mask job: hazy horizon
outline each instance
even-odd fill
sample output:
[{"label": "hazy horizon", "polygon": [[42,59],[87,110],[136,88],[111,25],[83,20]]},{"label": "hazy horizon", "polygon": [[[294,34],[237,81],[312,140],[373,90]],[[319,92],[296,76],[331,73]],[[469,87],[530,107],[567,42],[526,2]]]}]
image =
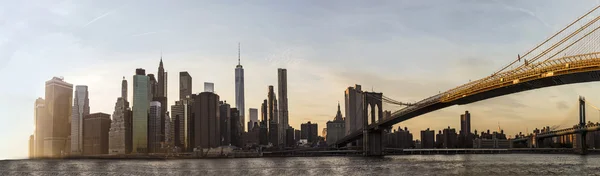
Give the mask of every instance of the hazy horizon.
[{"label": "hazy horizon", "polygon": [[[26,158],[28,154],[28,140],[34,129],[34,101],[39,97],[44,97],[44,82],[55,76],[63,76],[68,84],[88,86],[91,112],[113,113],[123,77],[128,80],[130,103],[132,99],[132,78],[136,68],[144,68],[147,74],[156,74],[161,56],[168,76],[168,102],[170,107],[179,97],[179,71],[188,71],[193,79],[193,93],[203,92],[203,82],[212,82],[219,97],[234,106],[234,72],[238,57],[238,42],[241,43],[241,61],[245,74],[246,120],[249,120],[247,108],[258,108],[267,95],[267,86],[277,86],[277,68],[286,68],[288,76],[289,123],[296,129],[308,121],[319,123],[319,136],[327,121],[334,119],[339,101],[344,115],[344,89],[359,83],[366,90],[379,92],[398,101],[414,102],[477,79],[490,75],[597,5],[598,1],[485,1],[382,1],[378,2],[356,1],[311,1],[289,2],[257,1],[221,1],[217,2],[179,1],[175,3],[157,0],[145,1],[45,1],[25,2],[5,1],[0,9],[0,74],[4,74],[4,86],[0,86],[0,109],[4,114],[0,128],[4,144],[0,146],[0,159]],[[591,82],[538,89],[499,97],[463,106],[454,106],[417,117],[394,126],[407,126],[416,140],[421,137],[418,131],[430,128],[437,131],[446,127],[460,128],[459,117],[467,109],[471,114],[472,130],[503,129],[509,135],[543,126],[562,125],[574,125],[577,121],[577,99],[579,95],[585,96],[588,101],[600,106],[600,82]],[[596,122],[600,121],[600,112],[588,108],[588,120]],[[387,110],[397,110],[401,107],[383,106]]]}]

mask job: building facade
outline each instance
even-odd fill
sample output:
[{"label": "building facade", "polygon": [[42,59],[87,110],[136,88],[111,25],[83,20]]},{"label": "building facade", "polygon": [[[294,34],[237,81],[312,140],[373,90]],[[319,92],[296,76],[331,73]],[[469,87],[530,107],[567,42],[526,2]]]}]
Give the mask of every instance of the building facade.
[{"label": "building facade", "polygon": [[363,113],[364,113],[363,108],[363,94],[360,85],[355,85],[355,87],[348,87],[345,92],[345,116],[346,114],[345,121],[346,135],[349,135],[351,133],[362,129],[364,124]]},{"label": "building facade", "polygon": [[309,120],[309,122],[301,124],[301,139],[307,139],[308,143],[312,143],[317,142],[318,136],[318,124],[314,123],[311,123]]},{"label": "building facade", "polygon": [[249,123],[248,121],[249,126],[247,126],[249,132],[252,127],[253,129],[254,124],[259,122],[258,119],[258,109],[254,108],[249,108]]},{"label": "building facade", "polygon": [[71,155],[78,155],[82,153],[83,129],[83,117],[90,113],[89,100],[88,86],[82,85],[78,85],[75,89],[75,96],[73,102],[74,104],[72,108],[71,127]]},{"label": "building facade", "polygon": [[42,98],[37,98],[34,104],[34,120],[35,124],[34,139],[34,157],[43,157],[44,155],[44,139],[47,134],[47,130],[51,127],[49,126],[48,125],[50,120],[47,114],[47,111],[45,105],[45,100]]},{"label": "building facade", "polygon": [[434,135],[435,131],[431,130],[429,128],[426,130],[421,131],[421,148],[428,149],[434,148],[435,138],[434,140]]},{"label": "building facade", "polygon": [[235,95],[236,107],[239,111],[240,117],[240,121],[242,128],[243,129],[244,129],[245,123],[245,111],[244,80],[244,70],[242,64],[241,66],[240,57],[240,53],[239,51],[240,49],[238,44],[238,64],[235,69]]},{"label": "building facade", "polygon": [[465,114],[461,114],[460,117],[461,127],[460,134],[464,136],[471,134],[471,128],[470,113],[467,111],[465,111]]},{"label": "building facade", "polygon": [[109,154],[126,154],[131,153],[132,147],[132,112],[128,102],[123,97],[119,97],[116,102],[109,131]]},{"label": "building facade", "polygon": [[136,69],[136,75],[133,76],[133,104],[132,108],[133,116],[132,153],[148,153],[148,118],[149,108],[151,97],[149,77],[145,75],[145,69]]},{"label": "building facade", "polygon": [[231,135],[232,137],[231,128],[232,124],[231,123],[231,106],[224,101],[220,101],[219,103],[220,119],[219,117],[220,122],[220,126],[221,136],[220,135],[221,141],[221,145],[225,146],[231,144]]},{"label": "building facade", "polygon": [[187,99],[186,98],[187,96],[192,95],[192,78],[190,74],[188,72],[184,71],[179,73],[179,100]]},{"label": "building facade", "polygon": [[45,105],[47,112],[48,121],[44,125],[46,129],[45,129],[43,149],[45,157],[57,157],[64,156],[70,153],[70,143],[67,141],[71,133],[71,118],[73,94],[73,85],[69,83],[65,82],[63,78],[55,77],[46,82],[45,93]]},{"label": "building facade", "polygon": [[333,121],[329,121],[328,120],[326,130],[327,128],[326,143],[329,145],[335,144],[338,140],[346,136],[345,129],[345,122],[342,116],[340,108],[340,104],[338,102],[338,109],[335,117]]},{"label": "building facade", "polygon": [[85,116],[84,119],[83,135],[84,133],[83,142],[83,155],[91,155],[108,154],[109,148],[109,132],[111,121],[109,114],[101,113],[94,113]]},{"label": "building facade", "polygon": [[242,126],[241,125],[241,118],[240,111],[236,108],[232,108],[230,109],[230,113],[231,127],[230,125],[231,130],[231,134],[230,138],[231,142],[231,145],[239,147],[242,147],[242,141],[241,136],[243,132],[244,131]]},{"label": "building facade", "polygon": [[205,148],[214,148],[220,146],[220,136],[219,105],[219,96],[211,92],[203,92],[194,97],[194,101],[192,105],[192,112],[194,120],[194,147]]},{"label": "building facade", "polygon": [[148,149],[149,153],[159,153],[161,150],[161,127],[163,123],[162,121],[161,123],[161,108],[162,104],[158,101],[151,101],[150,104],[148,122]]},{"label": "building facade", "polygon": [[278,71],[278,91],[279,103],[278,107],[279,129],[282,132],[278,135],[280,136],[280,141],[283,141],[284,146],[288,146],[286,144],[287,140],[286,139],[287,129],[289,128],[289,124],[288,119],[289,121],[288,112],[288,98],[287,94],[288,90],[287,85],[287,70],[283,68],[279,68]]},{"label": "building facade", "polygon": [[214,83],[208,82],[204,82],[204,92],[210,92],[214,93]]}]

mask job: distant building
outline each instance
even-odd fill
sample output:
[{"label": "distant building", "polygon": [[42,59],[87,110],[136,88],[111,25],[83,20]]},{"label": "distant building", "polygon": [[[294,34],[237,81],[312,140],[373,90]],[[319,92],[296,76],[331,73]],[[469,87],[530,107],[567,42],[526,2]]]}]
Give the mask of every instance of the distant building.
[{"label": "distant building", "polygon": [[309,120],[309,122],[301,124],[301,139],[307,139],[308,143],[312,143],[317,142],[318,132],[318,124],[314,123],[311,123]]},{"label": "distant building", "polygon": [[338,140],[342,138],[346,135],[345,130],[345,123],[341,113],[340,106],[339,102],[338,104],[338,109],[336,115],[333,120],[334,121],[328,121],[326,125],[327,125],[327,129],[326,142],[329,145],[335,144]]},{"label": "distant building", "polygon": [[68,143],[68,139],[71,134],[71,120],[73,93],[73,85],[69,83],[65,82],[63,78],[55,77],[46,82],[45,93],[45,103],[47,119],[43,125],[44,131],[43,152],[45,157],[56,157],[65,156],[70,153],[70,143]]},{"label": "distant building", "polygon": [[219,114],[219,96],[211,92],[203,92],[194,97],[194,101],[192,105],[192,112],[194,120],[194,147],[207,148],[215,148],[221,145],[221,140]]},{"label": "distant building", "polygon": [[502,129],[500,132],[496,132],[490,133],[489,129],[487,132],[482,132],[482,133],[480,137],[473,140],[473,148],[510,148],[510,140],[508,140]]},{"label": "distant building", "polygon": [[242,65],[241,64],[241,60],[240,47],[238,44],[238,65],[236,65],[235,72],[235,101],[236,107],[239,111],[240,120],[239,123],[241,123],[242,131],[245,131],[245,109],[244,88],[244,70]]},{"label": "distant building", "polygon": [[136,69],[136,75],[133,76],[133,103],[132,108],[133,118],[132,141],[132,153],[148,153],[148,117],[150,102],[152,95],[150,91],[150,82],[149,77],[145,75],[145,69]]},{"label": "distant building", "polygon": [[45,156],[44,153],[44,138],[48,135],[48,131],[50,128],[49,124],[51,119],[49,118],[47,110],[45,106],[45,101],[43,98],[39,98],[35,100],[34,109],[34,119],[35,125],[34,138],[34,156],[37,157],[41,157]]},{"label": "distant building", "polygon": [[286,143],[285,143],[287,147],[294,147],[296,143],[294,137],[294,133],[295,129],[290,127],[286,131]]},{"label": "distant building", "polygon": [[413,136],[410,132],[406,127],[403,130],[401,127],[397,127],[399,128],[393,132],[389,134],[387,134],[387,146],[391,148],[413,148],[414,146],[413,140]]},{"label": "distant building", "polygon": [[115,105],[115,109],[112,117],[111,126],[109,130],[109,154],[127,154],[131,152],[132,148],[132,112],[127,101],[123,97],[119,97]]},{"label": "distant building", "polygon": [[427,149],[432,148],[434,148],[434,131],[429,129],[421,131],[421,148]]},{"label": "distant building", "polygon": [[254,125],[253,126],[252,124],[253,128],[249,129],[249,131],[242,134],[242,138],[241,136],[242,142],[242,146],[256,146],[260,145],[260,132],[261,130],[258,124]]},{"label": "distant building", "polygon": [[455,129],[453,128],[447,127],[449,128],[444,129],[443,132],[444,139],[443,148],[456,148],[457,146],[457,138],[458,136]]},{"label": "distant building", "polygon": [[83,155],[91,155],[108,154],[109,146],[109,131],[111,120],[109,114],[101,113],[95,113],[84,116],[83,134],[84,136],[83,139]]},{"label": "distant building", "polygon": [[185,122],[184,117],[185,109],[182,101],[180,100],[181,101],[176,101],[174,106],[173,104],[171,107],[171,117],[173,122],[174,140],[173,138],[174,145],[182,150],[184,149],[185,134],[186,130],[185,129],[187,128]]},{"label": "distant building", "polygon": [[221,141],[221,145],[226,146],[230,144],[231,144],[231,135],[232,137],[231,128],[231,109],[230,105],[223,101],[219,102],[220,122],[220,131],[221,137],[220,135]]},{"label": "distant building", "polygon": [[274,146],[278,146],[279,144],[279,136],[278,138],[279,131],[278,124],[274,122],[271,122],[269,126],[269,143],[270,143]]},{"label": "distant building", "polygon": [[75,96],[73,102],[74,104],[72,109],[71,126],[71,154],[78,155],[82,153],[83,129],[83,117],[89,114],[90,112],[88,87],[84,85],[76,85]]},{"label": "distant building", "polygon": [[[363,93],[360,85],[356,84],[355,87],[348,87],[345,91],[345,116],[346,114],[345,121],[345,134],[347,135],[358,130],[362,130],[364,124],[363,109]],[[354,143],[353,145],[358,146],[362,145],[361,140],[358,140],[358,143]]]},{"label": "distant building", "polygon": [[150,107],[148,121],[148,151],[151,153],[159,153],[161,148],[161,106],[162,106],[160,102],[158,101],[154,101],[150,102]]},{"label": "distant building", "polygon": [[192,95],[192,78],[188,72],[184,71],[179,73],[179,100],[187,99],[186,98],[187,96]]},{"label": "distant building", "polygon": [[287,142],[286,137],[287,130],[289,127],[288,107],[287,84],[287,70],[284,68],[279,68],[278,71],[278,88],[279,106],[278,113],[279,122],[278,120],[279,126],[279,131],[280,131],[279,135],[280,143],[287,147],[286,142]]},{"label": "distant building", "polygon": [[214,93],[214,83],[208,82],[204,82],[204,92],[210,92]]},{"label": "distant building", "polygon": [[230,109],[231,121],[230,125],[231,131],[231,145],[235,146],[242,147],[242,141],[241,136],[243,132],[244,131],[242,126],[241,125],[241,117],[238,109],[236,108],[232,108]]},{"label": "distant building", "polygon": [[254,108],[249,108],[249,112],[248,131],[251,129],[252,129],[254,124],[259,122],[258,117],[258,109]]},{"label": "distant building", "polygon": [[29,140],[29,149],[28,156],[30,159],[35,157],[34,154],[34,147],[35,149],[34,142],[34,135],[30,135]]},{"label": "distant building", "polygon": [[461,114],[460,117],[461,125],[461,129],[460,134],[464,136],[465,136],[471,133],[471,128],[470,113],[467,111],[465,111],[465,114]]}]

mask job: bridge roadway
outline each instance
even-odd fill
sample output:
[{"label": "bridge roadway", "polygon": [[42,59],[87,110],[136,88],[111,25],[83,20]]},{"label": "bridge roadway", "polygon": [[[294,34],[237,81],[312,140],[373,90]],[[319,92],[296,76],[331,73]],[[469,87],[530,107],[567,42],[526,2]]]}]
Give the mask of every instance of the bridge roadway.
[{"label": "bridge roadway", "polygon": [[434,111],[455,105],[462,105],[500,96],[541,88],[569,84],[596,81],[600,81],[600,52],[591,53],[564,57],[531,64],[511,70],[503,72],[475,81],[466,84],[437,95],[432,96],[418,102],[413,106],[409,106],[393,113],[390,118],[377,121],[369,125],[365,128],[358,130],[337,141],[335,145],[339,147],[343,146],[362,137],[364,131],[375,131],[388,128],[397,123]]},{"label": "bridge roadway", "polygon": [[[552,131],[540,133],[535,134],[536,139],[541,139],[559,136],[573,134],[579,134],[583,132],[588,132],[599,131],[600,129],[600,124],[587,124],[584,126],[576,126],[572,128],[568,128],[559,130]],[[512,142],[524,142],[531,139],[531,136],[527,136],[525,137],[512,139]]]}]

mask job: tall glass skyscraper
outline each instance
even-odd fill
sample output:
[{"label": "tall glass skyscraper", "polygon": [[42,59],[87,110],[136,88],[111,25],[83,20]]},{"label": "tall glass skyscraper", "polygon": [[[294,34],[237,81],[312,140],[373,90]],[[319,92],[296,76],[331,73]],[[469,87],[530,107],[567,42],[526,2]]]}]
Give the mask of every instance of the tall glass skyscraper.
[{"label": "tall glass skyscraper", "polygon": [[240,52],[239,43],[238,46],[238,64],[235,69],[235,91],[236,107],[239,111],[241,127],[242,131],[244,131],[245,127],[245,114],[244,87],[244,71],[242,66],[240,62]]},{"label": "tall glass skyscraper", "polygon": [[73,85],[69,83],[65,82],[63,78],[55,77],[46,82],[45,93],[45,106],[47,110],[48,121],[43,125],[47,127],[44,136],[44,156],[49,157],[57,157],[64,156],[70,152],[69,148],[71,144],[67,142],[71,129],[70,123],[72,110],[73,92]]},{"label": "tall glass skyscraper", "polygon": [[71,129],[71,154],[82,154],[83,146],[83,120],[84,116],[90,114],[88,87],[84,85],[78,85],[75,92],[74,103],[72,110]]},{"label": "tall glass skyscraper", "polygon": [[133,114],[133,123],[132,146],[132,153],[144,153],[148,152],[147,148],[148,144],[147,142],[148,122],[148,114],[151,96],[150,91],[150,86],[149,77],[145,75],[145,69],[136,69],[136,75],[133,76],[133,108],[132,106]]},{"label": "tall glass skyscraper", "polygon": [[283,68],[279,68],[278,71],[278,91],[279,103],[278,110],[279,116],[278,114],[279,122],[279,132],[280,132],[279,136],[280,142],[281,142],[286,146],[285,141],[286,143],[286,133],[285,133],[289,127],[288,117],[288,113],[287,82],[287,70]]}]

